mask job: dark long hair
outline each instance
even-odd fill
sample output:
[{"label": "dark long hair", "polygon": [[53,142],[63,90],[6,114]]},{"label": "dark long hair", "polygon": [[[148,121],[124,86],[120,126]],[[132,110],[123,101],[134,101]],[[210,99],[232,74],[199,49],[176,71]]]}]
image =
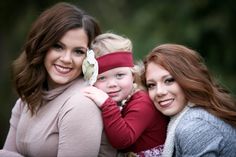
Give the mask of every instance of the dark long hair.
[{"label": "dark long hair", "polygon": [[66,32],[72,29],[77,28],[83,28],[87,34],[89,42],[88,41],[88,46],[90,46],[91,41],[98,35],[101,33],[100,28],[96,20],[91,16],[86,13],[82,10],[75,6],[71,4],[65,3],[57,3],[57,4],[49,8],[43,12],[41,14],[33,24],[29,33],[22,52],[18,58],[13,62],[13,77],[14,85],[19,96],[24,102],[26,102],[32,114],[34,114],[36,110],[42,103],[42,90],[46,80],[46,71],[44,65],[44,59],[47,52],[53,45],[59,41]]},{"label": "dark long hair", "polygon": [[[229,92],[224,88],[217,83],[210,74],[204,62],[202,57],[195,51],[184,46],[175,44],[163,44],[153,49],[147,56],[144,60],[145,69],[150,62],[152,62],[162,66],[174,77],[183,90],[187,99],[191,102],[206,109],[210,113],[222,119],[236,128],[236,104],[235,100]],[[145,74],[142,77],[145,83]]]}]

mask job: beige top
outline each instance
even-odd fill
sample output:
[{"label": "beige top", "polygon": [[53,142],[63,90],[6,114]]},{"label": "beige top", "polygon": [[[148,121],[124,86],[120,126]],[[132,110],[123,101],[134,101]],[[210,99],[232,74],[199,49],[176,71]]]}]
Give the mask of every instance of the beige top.
[{"label": "beige top", "polygon": [[74,157],[72,156],[81,157],[94,157],[98,156],[100,145],[103,125],[100,110],[91,100],[82,95],[80,90],[87,85],[81,78],[72,83],[69,87],[60,89],[59,95],[57,90],[51,91],[56,93],[56,95],[51,93],[50,94],[54,95],[47,104],[40,108],[36,115],[31,116],[27,106],[19,99],[16,103],[12,111],[12,115],[10,121],[10,129],[3,149],[19,153],[24,156],[37,157]]}]

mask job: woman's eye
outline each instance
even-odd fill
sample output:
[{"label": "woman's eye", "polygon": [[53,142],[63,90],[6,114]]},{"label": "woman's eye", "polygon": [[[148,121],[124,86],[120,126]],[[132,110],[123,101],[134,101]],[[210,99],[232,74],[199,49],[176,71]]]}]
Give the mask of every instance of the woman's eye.
[{"label": "woman's eye", "polygon": [[147,89],[150,90],[155,88],[155,84],[150,83],[146,85]]},{"label": "woman's eye", "polygon": [[86,52],[80,49],[76,49],[78,50],[75,50],[75,53],[78,55],[82,55],[86,54]]},{"label": "woman's eye", "polygon": [[57,43],[52,46],[53,48],[54,49],[58,51],[63,49],[63,47],[59,44]]},{"label": "woman's eye", "polygon": [[166,84],[171,84],[176,81],[175,80],[174,78],[167,78],[165,81]]}]

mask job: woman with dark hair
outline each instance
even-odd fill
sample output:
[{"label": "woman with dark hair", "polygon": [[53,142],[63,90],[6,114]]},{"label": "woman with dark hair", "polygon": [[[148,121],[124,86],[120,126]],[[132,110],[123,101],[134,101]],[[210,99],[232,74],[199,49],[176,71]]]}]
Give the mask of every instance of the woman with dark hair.
[{"label": "woman with dark hair", "polygon": [[171,117],[170,124],[169,122],[167,136],[164,147],[163,157],[169,157],[173,156],[178,157],[185,157],[189,156],[200,157],[206,156],[217,157],[234,157],[236,154],[236,106],[235,99],[213,79],[203,61],[202,57],[196,52],[184,46],[175,44],[163,44],[153,49],[144,60],[145,70],[143,77],[144,80],[148,89],[149,95],[158,110],[162,112],[163,114]]},{"label": "woman with dark hair", "polygon": [[13,63],[13,79],[16,90],[20,98],[17,101],[12,111],[10,122],[10,129],[4,147],[1,151],[0,155],[5,156],[16,155],[21,156],[40,157],[65,156],[70,157],[74,156],[89,157],[93,157],[98,156],[100,145],[103,126],[100,111],[92,101],[86,97],[80,92],[82,88],[86,87],[87,85],[83,78],[82,69],[82,64],[91,42],[100,32],[100,27],[94,18],[75,6],[67,3],[59,3],[44,11],[38,18],[33,25],[30,31],[22,53]]}]

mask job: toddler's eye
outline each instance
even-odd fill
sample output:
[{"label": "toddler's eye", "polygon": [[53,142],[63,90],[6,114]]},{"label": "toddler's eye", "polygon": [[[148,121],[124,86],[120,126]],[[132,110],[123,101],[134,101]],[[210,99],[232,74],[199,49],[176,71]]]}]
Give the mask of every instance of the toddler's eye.
[{"label": "toddler's eye", "polygon": [[120,74],[116,74],[116,78],[120,79],[124,77],[126,75],[122,73],[118,73]]},{"label": "toddler's eye", "polygon": [[105,81],[105,77],[103,76],[99,77],[98,76],[97,81]]}]

